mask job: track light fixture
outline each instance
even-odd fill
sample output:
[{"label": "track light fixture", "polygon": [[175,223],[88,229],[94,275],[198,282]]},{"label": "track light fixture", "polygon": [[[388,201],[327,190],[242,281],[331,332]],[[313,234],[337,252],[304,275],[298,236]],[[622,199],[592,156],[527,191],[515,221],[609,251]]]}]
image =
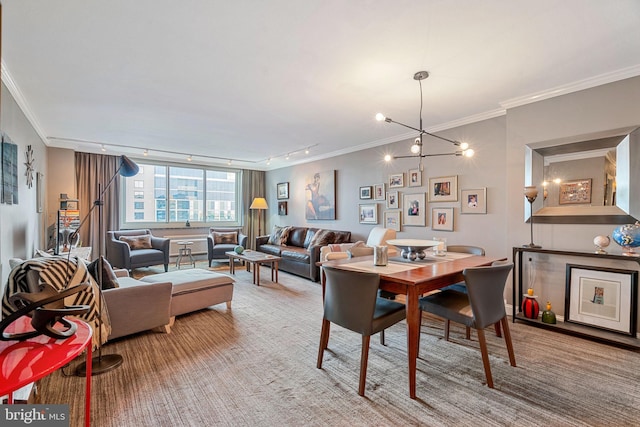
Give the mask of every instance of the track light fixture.
[{"label": "track light fixture", "polygon": [[[458,156],[473,157],[474,151],[470,149],[468,144],[453,140],[427,132],[423,128],[422,110],[423,106],[422,81],[430,76],[427,71],[420,71],[415,73],[413,78],[418,81],[420,88],[420,105],[419,128],[416,128],[394,120],[379,113],[375,116],[377,121],[384,121],[388,123],[395,123],[399,125],[418,132],[419,134],[410,148],[411,155],[394,156],[387,154],[384,161],[389,161],[400,158],[411,158],[415,157],[419,158],[419,167],[422,172],[423,168],[422,159],[425,157],[453,155]],[[446,153],[428,154],[423,154],[423,136],[426,135],[443,140],[452,144],[457,148],[455,152]]]}]

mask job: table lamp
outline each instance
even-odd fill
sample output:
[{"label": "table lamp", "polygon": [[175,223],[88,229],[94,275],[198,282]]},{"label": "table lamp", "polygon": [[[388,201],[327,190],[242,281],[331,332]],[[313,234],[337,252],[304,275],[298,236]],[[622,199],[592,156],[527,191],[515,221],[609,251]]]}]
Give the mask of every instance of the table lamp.
[{"label": "table lamp", "polygon": [[541,246],[533,243],[533,210],[532,206],[538,195],[538,191],[536,186],[526,186],[525,189],[524,194],[526,198],[530,205],[530,219],[529,217],[530,225],[530,239],[531,237],[530,243],[523,246],[530,248],[541,248]]}]

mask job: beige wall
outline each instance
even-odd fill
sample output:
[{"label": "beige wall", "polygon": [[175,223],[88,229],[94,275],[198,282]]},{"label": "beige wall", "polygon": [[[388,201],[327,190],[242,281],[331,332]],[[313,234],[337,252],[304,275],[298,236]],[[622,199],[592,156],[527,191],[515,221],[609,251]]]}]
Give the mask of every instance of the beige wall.
[{"label": "beige wall", "polygon": [[[431,177],[458,175],[459,189],[487,187],[488,215],[460,215],[460,202],[429,204],[428,208],[453,206],[455,213],[455,232],[433,232],[430,227],[404,227],[397,237],[408,238],[447,237],[448,243],[482,245],[490,256],[512,257],[512,247],[530,243],[530,225],[524,221],[527,205],[523,194],[525,161],[525,146],[529,144],[584,135],[584,139],[604,131],[640,125],[640,77],[629,79],[511,109],[504,116],[442,132],[444,136],[470,142],[477,154],[472,160],[446,157],[426,160],[423,181]],[[407,155],[410,141],[403,141],[384,147],[370,149],[339,157],[267,172],[267,198],[270,208],[267,214],[267,230],[274,225],[307,225],[353,231],[355,239],[365,239],[371,227],[358,224],[358,187],[385,182],[389,173],[406,172],[417,165],[416,159],[395,160],[390,166],[381,160],[387,150]],[[559,315],[564,313],[564,276],[567,262],[608,266],[617,264],[622,268],[638,269],[636,262],[613,263],[591,258],[560,258],[546,255],[531,258],[540,271],[535,279],[541,303],[548,298]],[[592,252],[594,236],[602,234],[610,235],[615,225],[534,224],[534,241],[546,248]],[[304,219],[304,180],[311,172],[337,169],[337,221],[308,221]],[[276,183],[290,182],[289,216],[277,216]],[[404,187],[399,192],[425,191],[427,187],[415,188]],[[612,242],[608,252],[620,254],[622,249]],[[511,303],[511,284],[510,280],[504,296]],[[380,202],[379,210],[380,224],[384,207]]]}]

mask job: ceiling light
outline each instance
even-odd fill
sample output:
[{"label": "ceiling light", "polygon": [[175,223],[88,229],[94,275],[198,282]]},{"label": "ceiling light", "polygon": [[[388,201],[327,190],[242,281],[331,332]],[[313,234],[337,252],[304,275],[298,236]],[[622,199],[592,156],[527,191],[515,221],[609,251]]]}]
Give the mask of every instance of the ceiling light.
[{"label": "ceiling light", "polygon": [[191,162],[192,161],[192,157],[190,154],[187,158],[187,161]]},{"label": "ceiling light", "polygon": [[106,149],[104,145],[105,144],[101,144],[101,150],[102,152],[106,152]]},{"label": "ceiling light", "polygon": [[290,155],[288,152],[285,158],[287,160],[289,160],[290,156]]},{"label": "ceiling light", "polygon": [[145,157],[148,156],[148,149],[145,149],[143,153],[143,157],[144,155]]},{"label": "ceiling light", "polygon": [[305,150],[305,154],[309,154],[310,151],[309,148],[306,148]]},{"label": "ceiling light", "polygon": [[232,164],[232,160],[230,158],[227,163],[227,165],[231,166],[230,165]]},{"label": "ceiling light", "polygon": [[[376,114],[376,121],[384,121],[388,123],[394,123],[415,131],[419,132],[419,136],[414,141],[410,149],[412,155],[392,156],[388,154],[385,156],[385,160],[388,161],[399,158],[405,158],[418,157],[420,170],[423,170],[422,161],[424,157],[451,155],[469,157],[474,156],[474,150],[470,149],[468,144],[453,140],[427,132],[423,128],[422,110],[423,108],[422,81],[430,76],[427,71],[420,71],[415,73],[413,78],[418,81],[420,88],[420,112],[419,129],[396,121],[390,118],[385,116],[381,113]],[[453,152],[433,154],[423,154],[423,135],[428,135],[450,143],[460,149]]]}]

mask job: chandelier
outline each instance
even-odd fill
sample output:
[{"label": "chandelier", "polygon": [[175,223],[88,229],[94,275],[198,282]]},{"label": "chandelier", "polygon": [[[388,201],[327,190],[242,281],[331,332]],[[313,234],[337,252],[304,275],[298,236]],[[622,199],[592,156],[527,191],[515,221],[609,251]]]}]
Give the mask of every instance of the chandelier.
[{"label": "chandelier", "polygon": [[[387,154],[384,161],[390,161],[394,159],[405,158],[419,158],[419,167],[422,172],[423,168],[422,159],[426,157],[445,156],[451,155],[456,156],[472,157],[474,154],[474,150],[470,148],[468,144],[430,133],[423,129],[422,110],[423,106],[422,81],[430,76],[427,71],[420,71],[415,73],[413,78],[418,81],[420,88],[420,106],[419,129],[394,120],[379,113],[375,116],[377,121],[384,121],[388,123],[394,123],[418,132],[419,134],[410,148],[412,154],[408,155],[394,156]],[[427,135],[453,144],[457,148],[454,152],[427,154],[423,153],[423,135]]]}]

